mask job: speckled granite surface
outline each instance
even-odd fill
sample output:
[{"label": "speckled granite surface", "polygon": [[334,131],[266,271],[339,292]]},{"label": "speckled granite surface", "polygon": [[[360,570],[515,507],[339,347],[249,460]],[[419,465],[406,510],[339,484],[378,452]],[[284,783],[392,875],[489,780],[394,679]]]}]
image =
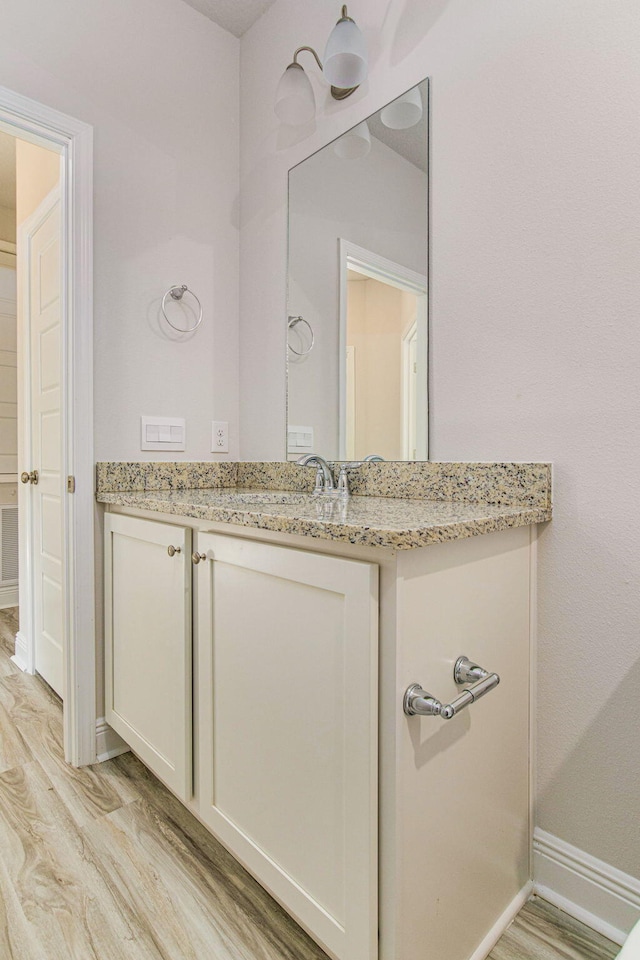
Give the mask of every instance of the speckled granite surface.
[{"label": "speckled granite surface", "polygon": [[180,490],[236,485],[238,464],[234,462],[194,462],[190,461],[174,462],[165,461],[129,462],[114,461],[116,462],[97,462],[96,467],[96,489],[98,493],[112,491],[169,489]]},{"label": "speckled granite surface", "polygon": [[350,472],[350,488],[352,493],[358,495],[444,501],[458,501],[539,507],[549,507],[551,503],[551,465],[547,463],[477,463],[433,462],[396,462],[370,463]]},{"label": "speckled granite surface", "polygon": [[184,517],[235,524],[246,527],[361,545],[405,550],[548,520],[551,516],[550,507],[510,506],[473,502],[453,502],[354,496],[346,502],[295,492],[235,488],[227,489],[160,490],[106,492],[98,494],[98,501]]},{"label": "speckled granite surface", "polygon": [[[350,486],[353,494],[362,496],[456,502],[460,501],[502,505],[518,505],[548,509],[551,505],[551,465],[546,463],[383,462],[365,464],[350,473]],[[97,493],[138,490],[167,490],[208,489],[233,486],[277,490],[293,490],[311,492],[314,486],[315,470],[286,462],[109,462],[97,464]]]}]

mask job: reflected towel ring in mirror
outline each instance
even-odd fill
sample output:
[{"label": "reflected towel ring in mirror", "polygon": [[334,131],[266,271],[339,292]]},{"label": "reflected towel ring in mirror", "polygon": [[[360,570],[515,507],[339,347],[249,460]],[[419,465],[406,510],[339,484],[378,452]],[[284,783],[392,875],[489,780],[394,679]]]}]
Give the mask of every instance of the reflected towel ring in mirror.
[{"label": "reflected towel ring in mirror", "polygon": [[296,350],[288,343],[289,349],[296,355],[302,357],[309,355],[313,348],[315,340],[314,332],[308,321],[303,316],[288,316],[288,329],[290,330],[294,328],[297,324],[301,323],[305,324],[308,329],[311,339],[308,348],[300,351]]},{"label": "reflected towel ring in mirror", "polygon": [[[163,297],[161,307],[163,316],[167,322],[172,328],[180,333],[193,333],[200,325],[203,318],[203,309],[199,298],[184,284],[180,285],[174,285],[169,288]],[[179,327],[171,321],[166,311],[166,306],[167,298],[170,297],[175,301],[181,301],[185,293],[189,293],[195,300],[198,306],[199,311],[197,321],[193,326],[186,328]]]}]

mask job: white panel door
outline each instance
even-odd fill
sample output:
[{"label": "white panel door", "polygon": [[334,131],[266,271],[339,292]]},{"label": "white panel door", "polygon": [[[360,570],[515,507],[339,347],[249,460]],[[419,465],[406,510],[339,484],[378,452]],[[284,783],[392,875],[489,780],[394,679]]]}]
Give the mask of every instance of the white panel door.
[{"label": "white panel door", "polygon": [[198,564],[197,686],[199,701],[199,813],[216,835],[333,957],[348,960],[373,960],[377,955],[377,566],[222,535],[198,534],[198,551],[207,557]]},{"label": "white panel door", "polygon": [[106,670],[105,680],[106,720],[163,782],[184,801],[192,796],[192,673],[191,640],[192,607],[191,600],[191,529],[180,526],[107,513],[105,520],[105,636]]},{"label": "white panel door", "polygon": [[44,214],[28,237],[28,315],[30,349],[31,451],[29,469],[38,471],[38,479],[32,490],[32,512],[33,626],[36,670],[60,696],[64,698],[63,653],[65,640],[63,542],[63,512],[64,480],[62,466],[61,406],[62,402],[61,255],[61,227],[59,195],[53,202],[46,200],[42,210]]}]

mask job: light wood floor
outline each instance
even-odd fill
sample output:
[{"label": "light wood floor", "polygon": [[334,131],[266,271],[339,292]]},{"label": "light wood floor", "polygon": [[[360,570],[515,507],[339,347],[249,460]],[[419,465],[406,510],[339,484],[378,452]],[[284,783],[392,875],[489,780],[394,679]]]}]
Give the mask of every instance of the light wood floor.
[{"label": "light wood floor", "polygon": [[[327,960],[326,956],[163,786],[130,754],[79,771],[67,766],[63,760],[61,702],[40,679],[22,674],[10,661],[17,624],[17,610],[0,610],[0,960]],[[618,952],[614,945],[543,902],[535,900],[528,904],[491,953],[492,960],[608,960]]]}]

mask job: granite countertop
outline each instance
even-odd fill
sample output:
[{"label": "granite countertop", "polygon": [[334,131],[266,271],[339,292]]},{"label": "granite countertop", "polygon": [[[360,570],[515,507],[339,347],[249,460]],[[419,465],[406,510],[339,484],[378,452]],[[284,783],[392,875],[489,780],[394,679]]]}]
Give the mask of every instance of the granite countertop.
[{"label": "granite countertop", "polygon": [[263,487],[220,487],[190,489],[98,490],[97,497],[99,502],[192,518],[232,524],[252,528],[361,545],[403,550],[551,520],[551,502],[498,504],[484,501],[410,499],[385,496],[352,496],[347,502],[327,497],[314,497],[308,492],[267,489]]}]

